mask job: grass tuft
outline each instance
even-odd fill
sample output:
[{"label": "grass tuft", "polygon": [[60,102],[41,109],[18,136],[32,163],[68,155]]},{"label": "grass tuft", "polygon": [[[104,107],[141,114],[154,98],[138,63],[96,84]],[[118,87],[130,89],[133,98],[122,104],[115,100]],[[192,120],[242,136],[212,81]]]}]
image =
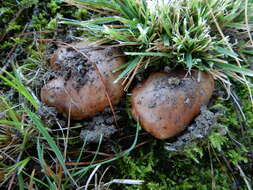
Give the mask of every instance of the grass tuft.
[{"label": "grass tuft", "polygon": [[[189,70],[195,68],[211,72],[216,70],[235,79],[238,77],[232,77],[231,73],[249,76],[253,76],[253,72],[245,66],[236,65],[236,61],[231,58],[235,58],[240,61],[238,54],[234,52],[238,44],[232,44],[227,37],[224,38],[217,30],[224,30],[232,28],[233,29],[243,22],[245,10],[250,11],[252,8],[252,2],[245,3],[244,1],[238,0],[194,0],[190,1],[182,0],[124,0],[95,0],[68,0],[65,2],[79,6],[84,6],[100,13],[104,13],[103,17],[93,19],[86,21],[80,21],[69,19],[62,19],[61,23],[78,25],[98,39],[106,39],[105,42],[115,45],[126,46],[131,46],[135,44],[136,48],[129,49],[134,51],[124,52],[132,57],[119,78],[125,77],[131,80],[138,70],[144,69],[147,62],[154,61],[159,61],[163,64],[175,65],[181,65]],[[135,61],[137,56],[143,58],[140,63]],[[246,78],[241,82],[248,83]],[[217,24],[221,28],[217,29]],[[212,73],[217,75],[217,71]],[[245,5],[249,6],[245,9]],[[227,48],[232,46],[232,49]]]}]

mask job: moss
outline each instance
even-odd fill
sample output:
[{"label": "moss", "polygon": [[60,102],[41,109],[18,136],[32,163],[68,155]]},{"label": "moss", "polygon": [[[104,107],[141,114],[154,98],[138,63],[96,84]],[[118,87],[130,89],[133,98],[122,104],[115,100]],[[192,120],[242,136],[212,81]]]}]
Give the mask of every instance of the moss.
[{"label": "moss", "polygon": [[[252,160],[249,156],[253,147],[252,140],[253,139],[251,126],[253,126],[252,119],[242,122],[245,128],[241,134],[242,127],[238,119],[238,113],[234,106],[233,101],[225,100],[219,97],[212,108],[225,108],[225,114],[220,116],[218,120],[221,124],[214,127],[209,138],[200,141],[188,146],[185,153],[164,152],[163,147],[163,142],[159,141],[139,150],[138,153],[123,159],[119,163],[120,177],[145,180],[145,184],[140,187],[128,187],[124,189],[150,189],[171,189],[175,190],[196,189],[211,189],[213,188],[225,190],[234,188],[247,189],[243,180],[240,176],[237,166],[241,166],[246,175],[252,179],[249,172],[252,172],[252,164],[249,164],[249,158]],[[247,118],[252,118],[252,109],[249,98],[247,94],[247,89],[241,85],[237,83],[238,95],[244,112]]]}]

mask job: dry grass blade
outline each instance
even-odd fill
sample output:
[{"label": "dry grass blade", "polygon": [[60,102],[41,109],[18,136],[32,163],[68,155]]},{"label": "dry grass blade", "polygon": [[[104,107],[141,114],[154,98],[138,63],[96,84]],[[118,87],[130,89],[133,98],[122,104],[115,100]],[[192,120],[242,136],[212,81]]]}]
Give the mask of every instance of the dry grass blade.
[{"label": "dry grass blade", "polygon": [[[230,43],[227,40],[227,39],[222,31],[222,30],[213,12],[213,10],[210,5],[208,1],[206,0],[207,5],[209,9],[215,24],[221,36],[226,43],[227,46],[231,52],[234,52],[233,48],[232,48]],[[253,111],[253,99],[252,92],[250,88],[250,87],[247,82],[245,82],[246,86],[247,86],[250,98],[251,99],[252,109]],[[241,64],[238,58],[236,57],[234,57],[235,60],[239,67],[241,68]],[[244,74],[242,74],[243,80],[246,81],[247,81],[247,80]]]},{"label": "dry grass blade", "polygon": [[28,190],[33,190],[34,188],[34,183],[33,178],[35,174],[35,170],[36,171],[34,168],[31,174],[30,181],[29,183]]},{"label": "dry grass blade", "polygon": [[253,46],[253,42],[251,33],[249,23],[248,19],[249,21],[248,14],[248,0],[245,0],[245,21],[248,35],[252,46]]},{"label": "dry grass blade", "polygon": [[144,180],[139,180],[125,179],[113,179],[113,180],[105,184],[104,185],[104,186],[108,186],[112,184],[121,184],[136,185],[140,185],[144,183]]},{"label": "dry grass blade", "polygon": [[86,183],[86,185],[79,188],[76,190],[80,190],[84,188],[84,190],[88,190],[89,185],[93,177],[101,165],[97,165],[92,172],[89,177]]},{"label": "dry grass blade", "polygon": [[108,15],[113,14],[111,13],[117,14],[118,12],[111,9],[108,9],[104,7],[95,7],[83,4],[82,1],[68,0],[66,0],[64,1],[70,5],[73,5],[79,7],[85,8],[85,9],[93,11],[101,14],[102,15]]},{"label": "dry grass blade", "polygon": [[248,181],[247,177],[240,166],[239,165],[235,166],[239,169],[240,173],[240,174],[242,177],[247,186],[248,190],[252,190],[249,180]]}]

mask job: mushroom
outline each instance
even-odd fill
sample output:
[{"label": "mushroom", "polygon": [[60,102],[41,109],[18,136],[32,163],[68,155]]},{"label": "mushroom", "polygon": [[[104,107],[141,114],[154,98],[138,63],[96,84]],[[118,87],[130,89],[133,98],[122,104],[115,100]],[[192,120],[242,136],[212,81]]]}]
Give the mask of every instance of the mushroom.
[{"label": "mushroom", "polygon": [[[92,116],[101,111],[106,107],[110,105],[107,95],[108,95],[110,100],[113,105],[117,104],[120,100],[123,94],[123,88],[120,83],[113,83],[117,77],[118,73],[113,73],[118,67],[125,63],[125,61],[120,52],[114,48],[106,48],[92,45],[88,42],[84,42],[73,45],[74,49],[70,47],[63,47],[57,50],[50,60],[52,69],[56,74],[56,78],[45,84],[41,90],[41,99],[47,106],[56,107],[58,111],[62,113],[66,116],[70,115],[71,119],[79,120]],[[97,68],[93,65],[96,64]],[[83,55],[87,55],[87,58]]]},{"label": "mushroom", "polygon": [[214,87],[214,81],[212,77],[209,73],[201,71],[192,71],[192,75],[186,75],[186,72],[182,70],[177,70],[169,73],[158,72],[151,74],[147,80],[143,82],[132,90],[132,95],[131,99],[132,105],[132,113],[135,119],[140,121],[141,126],[148,132],[155,137],[159,139],[165,139],[174,136],[183,131],[186,127],[200,111],[201,105],[207,105],[212,95]]}]

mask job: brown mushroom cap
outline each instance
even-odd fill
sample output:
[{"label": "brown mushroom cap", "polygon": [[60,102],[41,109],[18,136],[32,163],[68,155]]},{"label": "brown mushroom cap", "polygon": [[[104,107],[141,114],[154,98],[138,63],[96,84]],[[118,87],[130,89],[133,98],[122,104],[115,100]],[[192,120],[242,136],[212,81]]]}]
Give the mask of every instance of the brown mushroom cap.
[{"label": "brown mushroom cap", "polygon": [[[119,73],[113,73],[114,70],[126,62],[125,61],[120,52],[112,48],[90,47],[85,43],[74,45],[78,50],[83,51],[88,55],[89,59],[87,62],[90,66],[88,70],[84,73],[83,78],[81,75],[81,80],[85,80],[81,84],[75,77],[75,73],[71,73],[71,76],[66,80],[62,75],[48,82],[41,90],[41,98],[44,103],[49,106],[56,107],[58,111],[67,116],[69,112],[71,119],[82,119],[93,116],[98,112],[103,110],[105,107],[109,106],[109,102],[105,92],[107,92],[113,105],[117,104],[120,100],[123,94],[123,89],[119,81],[118,83],[114,83]],[[51,59],[51,63],[52,67],[55,71],[64,69],[63,61],[69,58],[73,59],[73,49],[72,51],[66,48],[59,48]],[[94,67],[93,62],[97,65],[103,79],[104,83],[102,82],[99,74]],[[67,66],[70,68],[74,68],[75,64]],[[80,53],[79,58],[83,56]],[[106,86],[106,91],[104,87],[104,86]]]},{"label": "brown mushroom cap", "polygon": [[134,117],[140,121],[142,127],[153,136],[160,139],[165,139],[174,136],[183,131],[186,127],[200,111],[201,105],[207,105],[211,97],[214,87],[214,81],[211,75],[206,72],[198,71],[193,71],[191,75],[186,76],[186,72],[181,70],[179,71],[175,71],[171,73],[163,73],[159,72],[151,74],[148,79],[138,86],[133,89],[131,98],[132,106],[132,113]]}]

